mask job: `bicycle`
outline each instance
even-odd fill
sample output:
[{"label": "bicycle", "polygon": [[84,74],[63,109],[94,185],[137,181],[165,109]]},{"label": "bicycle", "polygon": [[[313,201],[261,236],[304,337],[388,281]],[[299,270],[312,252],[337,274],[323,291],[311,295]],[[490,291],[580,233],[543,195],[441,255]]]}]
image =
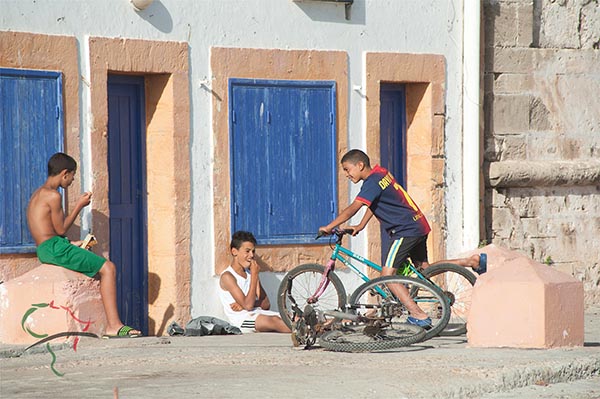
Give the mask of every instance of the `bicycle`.
[{"label": "bicycle", "polygon": [[[350,313],[365,317],[374,314],[384,317],[389,328],[398,328],[406,324],[407,310],[392,293],[389,285],[402,284],[407,288],[411,296],[434,322],[422,339],[426,340],[442,333],[446,335],[460,335],[466,331],[466,313],[470,304],[470,290],[476,279],[475,275],[457,265],[446,263],[431,266],[424,270],[419,270],[410,262],[400,271],[400,275],[370,279],[355,266],[349,259],[355,260],[377,271],[383,270],[380,266],[342,246],[342,238],[353,231],[334,229],[332,236],[335,240],[330,259],[325,267],[317,264],[306,264],[298,266],[287,273],[279,287],[277,298],[280,314],[285,323],[292,329],[292,321],[301,319],[302,310],[308,305],[320,315],[322,325],[335,325],[330,311],[334,309],[344,309]],[[348,302],[344,286],[334,271],[338,259],[365,282],[355,290]],[[317,334],[321,336],[320,343],[326,346],[328,337],[335,335],[339,337],[340,333],[326,335],[323,331],[312,331],[306,328],[308,336],[307,341],[309,346]]]},{"label": "bicycle", "polygon": [[[295,309],[292,337],[295,346],[305,345],[305,349],[312,346],[318,338],[321,346],[326,349],[347,352],[360,352],[391,349],[412,344],[421,341],[427,332],[421,327],[405,323],[398,323],[392,324],[386,315],[363,315],[332,310],[326,311],[317,311],[308,303],[303,310]],[[324,320],[325,317],[331,317],[333,320]]]}]

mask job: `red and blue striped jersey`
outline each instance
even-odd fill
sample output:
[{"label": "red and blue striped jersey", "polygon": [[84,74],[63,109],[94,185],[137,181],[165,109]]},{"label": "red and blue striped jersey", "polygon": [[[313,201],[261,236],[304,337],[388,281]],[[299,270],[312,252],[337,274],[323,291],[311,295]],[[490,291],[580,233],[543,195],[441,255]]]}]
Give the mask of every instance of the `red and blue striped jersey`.
[{"label": "red and blue striped jersey", "polygon": [[424,215],[416,204],[405,190],[396,180],[388,170],[378,165],[376,165],[372,170],[370,175],[364,181],[356,200],[367,205],[382,225],[392,238],[403,237],[414,237],[427,235],[431,229]]}]

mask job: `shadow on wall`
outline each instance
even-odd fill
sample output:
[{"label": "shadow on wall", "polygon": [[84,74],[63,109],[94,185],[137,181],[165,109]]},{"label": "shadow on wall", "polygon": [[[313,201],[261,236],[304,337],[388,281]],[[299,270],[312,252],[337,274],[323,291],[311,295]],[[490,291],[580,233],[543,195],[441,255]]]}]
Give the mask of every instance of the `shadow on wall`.
[{"label": "shadow on wall", "polygon": [[271,306],[270,310],[278,311],[277,300],[277,295],[280,283],[285,275],[285,273],[281,273],[270,271],[268,267],[264,261],[258,255],[256,258],[261,270],[260,275],[260,279],[261,285],[265,291],[269,299]]},{"label": "shadow on wall", "polygon": [[[166,329],[168,321],[174,317],[174,304],[169,304],[165,311],[160,325],[156,326],[156,320],[150,317],[148,320],[148,331],[157,335],[157,336],[161,336]],[[148,273],[148,304],[151,305],[157,300],[160,290],[161,282],[159,275],[152,273]],[[92,210],[93,224],[93,231],[100,231],[109,232],[109,219],[107,216],[96,210]],[[109,242],[103,242],[100,240],[98,247],[94,252],[108,259],[109,259],[108,246]],[[122,266],[117,264],[117,270]]]},{"label": "shadow on wall", "polygon": [[[109,237],[109,219],[106,215],[95,209],[92,209],[91,213],[92,215],[92,225],[90,228],[90,232],[95,234],[98,239],[100,233],[100,232],[104,233],[102,237]],[[109,251],[108,253],[109,243],[104,239],[99,239],[98,241],[98,245],[94,248],[94,252],[103,257],[109,259]]]},{"label": "shadow on wall", "polygon": [[[156,322],[153,318],[149,317],[148,322],[148,329],[150,332],[154,332],[156,336],[162,336],[166,329],[167,322],[174,317],[174,308],[173,304],[169,304],[165,311],[160,326],[156,326]],[[148,301],[149,305],[154,303],[157,299],[160,291],[161,281],[160,277],[155,273],[148,273]]]},{"label": "shadow on wall", "polygon": [[[341,2],[337,4],[334,2],[307,0],[294,0],[293,3],[297,6],[313,21],[351,24],[354,25],[365,25],[366,21],[366,11],[365,0],[354,0],[353,4],[346,10],[345,4]],[[348,19],[345,18],[347,14]]]},{"label": "shadow on wall", "polygon": [[173,28],[173,21],[171,16],[169,12],[162,2],[158,0],[154,0],[154,2],[147,8],[144,10],[136,12],[140,17],[148,22],[163,33],[170,33]]},{"label": "shadow on wall", "polygon": [[261,284],[266,292],[270,302],[271,306],[270,310],[277,311],[279,310],[277,304],[277,294],[280,284],[282,280],[286,273],[279,273],[268,271],[264,272],[261,272],[260,275]]}]

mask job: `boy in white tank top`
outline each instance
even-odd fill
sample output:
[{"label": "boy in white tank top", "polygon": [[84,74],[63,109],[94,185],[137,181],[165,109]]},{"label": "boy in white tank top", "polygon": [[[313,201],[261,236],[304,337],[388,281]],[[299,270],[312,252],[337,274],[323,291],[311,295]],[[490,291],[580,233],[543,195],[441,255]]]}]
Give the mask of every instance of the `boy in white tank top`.
[{"label": "boy in white tank top", "polygon": [[244,231],[238,231],[233,234],[230,249],[233,258],[230,266],[220,274],[219,296],[223,305],[225,313],[231,324],[240,328],[245,332],[255,331],[260,332],[272,332],[291,333],[290,329],[284,323],[277,312],[270,311],[270,302],[259,281],[259,266],[254,258],[255,254],[256,240],[252,233]]}]

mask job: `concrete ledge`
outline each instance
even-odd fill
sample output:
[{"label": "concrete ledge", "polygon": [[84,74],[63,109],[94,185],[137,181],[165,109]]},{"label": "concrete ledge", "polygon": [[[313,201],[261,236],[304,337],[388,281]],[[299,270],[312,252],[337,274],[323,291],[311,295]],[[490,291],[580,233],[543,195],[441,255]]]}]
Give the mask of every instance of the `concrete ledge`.
[{"label": "concrete ledge", "polygon": [[[29,332],[39,336],[49,335],[69,331],[86,331],[100,335],[104,333],[106,324],[106,319],[99,289],[99,281],[58,266],[42,264],[24,275],[0,285],[0,342],[7,344],[30,344],[40,339]],[[22,322],[26,313],[30,313],[23,324]],[[67,340],[69,338],[62,338],[56,341]]]},{"label": "concrete ledge", "polygon": [[593,185],[600,183],[600,162],[579,160],[581,161],[565,162],[517,161],[511,161],[493,162],[489,164],[489,185],[492,187],[523,187]]},{"label": "concrete ledge", "polygon": [[584,315],[583,284],[573,277],[521,255],[479,277],[473,289],[472,303],[469,314],[467,335],[469,346],[477,347],[548,348],[582,346],[584,342]]}]

